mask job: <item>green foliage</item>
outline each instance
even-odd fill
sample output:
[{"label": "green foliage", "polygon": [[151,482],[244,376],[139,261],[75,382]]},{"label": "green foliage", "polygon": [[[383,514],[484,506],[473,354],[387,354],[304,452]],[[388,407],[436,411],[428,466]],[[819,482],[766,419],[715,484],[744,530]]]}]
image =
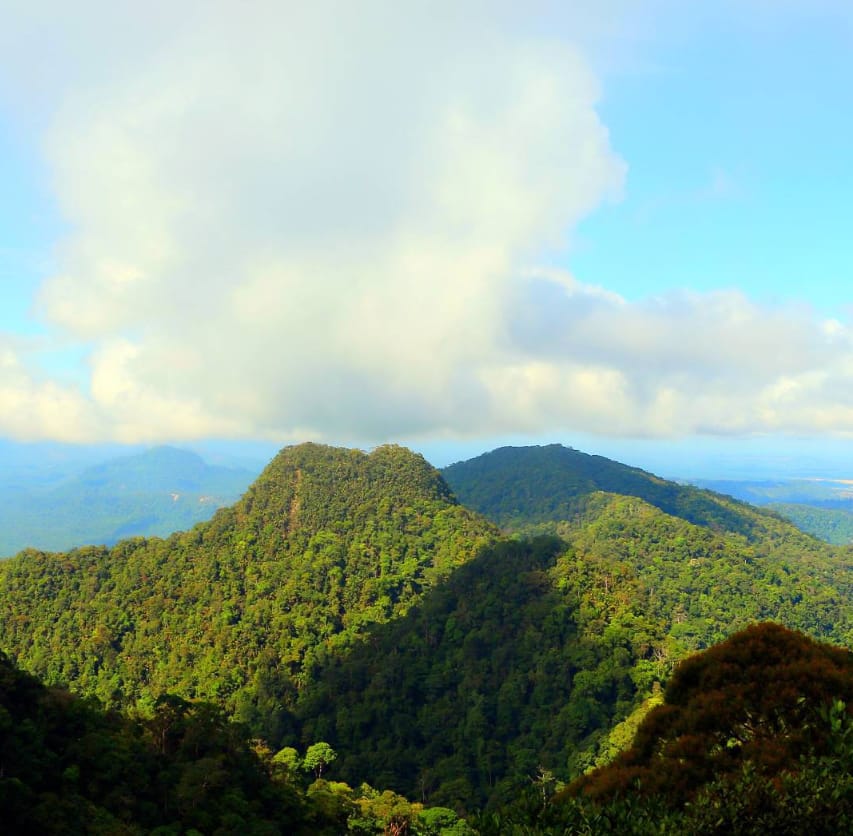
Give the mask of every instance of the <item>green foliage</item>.
[{"label": "green foliage", "polygon": [[151,718],[132,720],[114,713],[105,713],[94,701],[78,699],[59,689],[48,690],[34,678],[19,671],[0,654],[0,811],[4,832],[52,834],[77,833],[110,833],[139,834],[166,827],[169,832],[233,832],[275,834],[296,832],[305,815],[305,801],[287,787],[273,783],[263,763],[250,748],[243,729],[227,721],[219,708],[203,703],[189,703],[176,697],[162,697]]},{"label": "green foliage", "polygon": [[86,547],[62,555],[28,551],[0,565],[0,643],[20,664],[51,683],[65,683],[112,706],[134,704],[149,707],[161,692],[214,701],[277,746],[293,733],[289,711],[298,690],[324,656],[349,644],[370,625],[404,613],[421,595],[496,536],[490,524],[455,503],[439,474],[418,455],[397,447],[380,447],[371,454],[308,444],[282,450],[235,507],[220,510],[211,521],[165,540],[126,539],[112,548]]},{"label": "green foliage", "polygon": [[853,652],[819,643],[773,623],[753,625],[716,646],[680,663],[666,689],[664,704],[653,710],[640,725],[632,747],[609,765],[578,780],[569,791],[603,799],[613,798],[639,785],[642,793],[654,793],[677,805],[692,799],[700,788],[743,770],[745,765],[766,779],[789,771],[803,757],[852,752],[847,705],[853,697]]},{"label": "green foliage", "polygon": [[595,767],[606,766],[624,751],[630,748],[635,738],[640,725],[652,709],[663,703],[663,693],[656,683],[652,696],[642,702],[626,719],[612,727],[599,747],[597,756],[594,763]]},{"label": "green foliage", "polygon": [[716,530],[738,533],[749,537],[760,536],[766,525],[765,514],[727,497],[662,479],[638,468],[628,466],[601,456],[589,455],[558,444],[545,446],[504,447],[443,469],[442,473],[460,501],[509,530],[528,530],[532,526],[574,519],[584,511],[583,497],[599,491],[637,497],[669,514]]},{"label": "green foliage", "polygon": [[832,553],[810,539],[811,552],[801,553],[796,531],[793,545],[783,537],[765,541],[765,554],[741,536],[715,532],[669,516],[637,499],[596,494],[588,500],[583,518],[560,527],[565,542],[552,537],[500,543],[459,569],[403,617],[373,629],[364,641],[329,659],[299,703],[304,740],[327,738],[340,754],[335,773],[354,783],[371,778],[411,797],[468,810],[487,803],[493,808],[519,791],[542,766],[564,781],[615,755],[630,739],[612,728],[636,711],[685,655],[713,644],[758,617],[771,617],[819,636],[850,642],[850,571]]},{"label": "green foliage", "polygon": [[272,764],[283,773],[288,778],[295,776],[302,767],[303,762],[297,750],[293,747],[288,746],[281,749],[272,757]]},{"label": "green foliage", "polygon": [[824,541],[838,545],[847,545],[853,543],[853,512],[848,508],[825,508],[812,505],[789,503],[773,503],[766,506],[790,521],[800,529]]},{"label": "green foliage", "polygon": [[331,763],[337,759],[337,754],[328,743],[322,742],[318,742],[308,747],[305,754],[302,765],[304,769],[314,772],[316,778],[321,778],[323,773]]},{"label": "green foliage", "polygon": [[332,762],[336,754],[325,743],[310,745],[303,760],[295,750],[283,750],[274,756],[265,748],[249,742],[244,728],[226,720],[221,710],[208,703],[189,702],[171,694],[160,698],[150,717],[133,719],[101,709],[94,701],[81,700],[60,689],[47,689],[34,678],[19,671],[0,654],[0,816],[6,833],[180,834],[239,834],[314,836],[343,834],[409,834],[413,836],[474,836],[474,832],[450,809],[426,809],[390,791],[380,792],[364,784],[357,792],[344,783],[316,779],[305,791],[293,778],[298,764],[316,769]]},{"label": "green foliage", "polygon": [[[844,700],[825,698],[836,687],[849,692],[853,674],[853,658],[849,652],[816,643],[776,625],[757,625],[679,666],[667,694],[667,706],[677,706],[683,713],[656,710],[643,723],[634,749],[617,762],[576,783],[568,791],[542,797],[533,786],[496,810],[474,815],[470,821],[481,836],[551,834],[657,834],[709,836],[780,834],[794,836],[805,832],[830,835],[850,832],[853,821],[853,717]],[[752,741],[762,740],[757,747],[721,746],[713,741],[741,733],[750,725]],[[638,768],[635,754],[652,740],[656,740],[653,753]],[[705,776],[699,783],[682,780],[681,773]],[[720,687],[728,701],[721,706]]]}]

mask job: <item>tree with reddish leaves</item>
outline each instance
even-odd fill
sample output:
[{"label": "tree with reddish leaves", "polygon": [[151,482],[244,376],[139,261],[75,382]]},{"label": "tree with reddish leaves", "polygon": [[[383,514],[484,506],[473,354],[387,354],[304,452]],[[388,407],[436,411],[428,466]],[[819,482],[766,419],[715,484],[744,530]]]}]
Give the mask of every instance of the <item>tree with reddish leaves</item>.
[{"label": "tree with reddish leaves", "polygon": [[566,793],[604,801],[629,793],[654,794],[678,805],[692,798],[703,787],[722,778],[741,774],[745,764],[757,774],[768,778],[796,772],[803,757],[824,755],[831,746],[831,729],[825,718],[830,706],[842,704],[848,715],[853,713],[853,654],[848,650],[813,641],[806,636],[771,622],[753,625],[708,650],[688,658],[678,666],[666,690],[664,704],[653,710],[640,725],[633,746],[609,765],[580,778],[569,787]]}]

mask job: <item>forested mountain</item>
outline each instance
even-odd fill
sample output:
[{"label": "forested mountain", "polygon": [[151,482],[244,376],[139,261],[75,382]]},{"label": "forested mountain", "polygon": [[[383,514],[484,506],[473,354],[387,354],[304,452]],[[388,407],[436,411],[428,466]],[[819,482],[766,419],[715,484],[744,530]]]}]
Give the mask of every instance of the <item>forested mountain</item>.
[{"label": "forested mountain", "polygon": [[496,537],[491,525],[456,503],[439,474],[419,456],[398,447],[381,447],[370,454],[309,444],[282,450],[235,506],[218,511],[212,520],[168,539],[129,539],[111,548],[89,547],[58,555],[29,550],[0,565],[0,645],[23,666],[51,683],[60,682],[112,704],[139,701],[150,703],[163,691],[215,700],[271,737],[281,736],[286,725],[286,706],[296,685],[311,673],[318,657],[353,640],[367,625],[401,615],[426,590]]},{"label": "forested mountain", "polygon": [[197,454],[169,447],[160,447],[135,455],[118,457],[85,469],[56,483],[51,482],[41,487],[24,481],[0,486],[0,556],[8,556],[27,547],[55,550],[93,543],[113,544],[120,539],[131,536],[164,536],[210,518],[216,509],[236,501],[253,479],[249,471],[207,465]]},{"label": "forested mountain", "polygon": [[853,654],[818,643],[773,624],[759,624],[680,664],[657,707],[642,720],[632,747],[612,763],[565,788],[541,766],[528,784],[493,811],[475,812],[466,823],[450,809],[414,803],[395,793],[318,778],[335,762],[335,752],[324,742],[309,747],[303,757],[293,748],[274,754],[211,704],[164,695],[144,717],[108,712],[59,688],[48,689],[0,655],[0,809],[4,833],[49,834],[235,833],[300,836],[395,834],[413,836],[502,836],[571,833],[677,836],[684,834],[801,834],[806,821],[810,833],[848,833],[853,816]]},{"label": "forested mountain", "polygon": [[850,563],[787,525],[794,539],[749,543],[743,536],[714,531],[674,517],[636,498],[594,493],[574,522],[559,524],[560,537],[502,543],[466,564],[402,618],[377,628],[346,654],[330,661],[299,705],[305,739],[326,738],[340,751],[339,774],[353,783],[372,773],[378,782],[406,794],[452,805],[496,804],[516,794],[541,767],[563,780],[614,754],[625,744],[613,727],[643,706],[670,674],[673,663],[758,619],[771,619],[853,647],[852,576]]},{"label": "forested mountain", "polygon": [[191,705],[176,698],[161,699],[148,718],[131,719],[114,712],[106,713],[90,701],[77,698],[59,689],[48,689],[31,676],[18,670],[0,653],[0,809],[4,834],[144,834],[162,826],[164,833],[197,832],[230,832],[280,834],[300,832],[299,825],[308,813],[298,794],[284,784],[275,785],[265,764],[250,747],[245,731],[227,721],[220,709],[208,704]]},{"label": "forested mountain", "polygon": [[612,763],[576,781],[562,791],[548,772],[540,772],[535,784],[496,813],[475,817],[479,836],[587,833],[627,836],[752,836],[850,833],[853,825],[853,653],[818,642],[773,623],[755,624],[677,666],[660,704],[641,722],[632,746]]},{"label": "forested mountain", "polygon": [[667,686],[663,702],[642,721],[633,745],[612,763],[575,782],[572,791],[600,797],[614,797],[639,783],[643,793],[664,795],[670,801],[682,803],[694,797],[704,784],[740,770],[747,761],[767,777],[789,768],[807,753],[827,754],[830,723],[820,723],[817,708],[829,709],[836,700],[853,711],[853,654],[849,650],[818,643],[778,625],[766,623],[754,625],[719,644],[680,663]]},{"label": "forested mountain", "polygon": [[544,446],[504,447],[443,469],[442,473],[461,502],[509,530],[527,529],[538,524],[572,519],[585,507],[583,498],[593,492],[600,491],[638,497],[665,512],[696,524],[755,537],[764,534],[767,524],[765,516],[728,497],[662,479],[638,468],[628,466],[601,456],[591,455],[557,444]]},{"label": "forested mountain", "polygon": [[409,836],[474,836],[474,832],[450,809],[426,808],[389,792],[312,779],[321,765],[335,756],[324,743],[310,747],[302,758],[296,751],[275,754],[257,740],[249,740],[247,728],[229,721],[220,707],[204,702],[191,702],[166,694],[144,715],[103,711],[93,700],[76,697],[61,688],[46,688],[35,678],[20,671],[0,653],[0,813],[3,834],[126,836],[185,834],[254,834],[258,836],[327,836],[405,833]]},{"label": "forested mountain", "polygon": [[25,669],[115,706],[127,704],[150,714],[163,692],[212,701],[277,749],[328,741],[339,753],[333,772],[356,787],[362,780],[423,800],[467,810],[510,800],[542,770],[565,781],[623,749],[678,661],[758,619],[769,619],[853,647],[853,570],[849,553],[817,542],[778,517],[708,492],[670,483],[634,468],[559,447],[501,450],[445,470],[461,494],[515,531],[548,530],[548,536],[501,541],[495,526],[458,503],[441,474],[414,453],[391,445],[366,453],[308,444],[283,449],[238,502],[186,533],[52,554],[29,550],[0,565],[0,645]]}]

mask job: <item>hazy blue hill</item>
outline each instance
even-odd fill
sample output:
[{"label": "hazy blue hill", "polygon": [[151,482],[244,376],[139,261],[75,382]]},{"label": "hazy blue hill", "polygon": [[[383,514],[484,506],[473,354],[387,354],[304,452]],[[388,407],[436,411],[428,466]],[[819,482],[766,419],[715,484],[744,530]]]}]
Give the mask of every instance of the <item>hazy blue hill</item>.
[{"label": "hazy blue hill", "polygon": [[804,504],[820,507],[853,509],[853,488],[849,481],[833,479],[815,479],[792,479],[749,481],[737,480],[710,480],[698,479],[690,480],[691,484],[733,497],[757,505],[765,505],[773,503]]},{"label": "hazy blue hill", "polygon": [[582,498],[598,490],[637,497],[667,513],[697,524],[752,537],[764,531],[767,522],[762,515],[731,499],[711,492],[665,480],[645,471],[596,455],[591,455],[557,444],[546,446],[504,447],[443,469],[443,475],[462,503],[478,511],[507,529],[522,529],[538,524],[572,519],[583,506]]},{"label": "hazy blue hill", "polygon": [[57,482],[50,480],[45,485],[21,478],[19,485],[7,485],[0,494],[0,555],[7,556],[27,547],[61,550],[88,543],[112,544],[127,536],[164,536],[210,518],[217,508],[236,501],[252,480],[253,474],[249,471],[207,465],[197,454],[170,447],[159,447],[139,454],[119,457],[84,469]]},{"label": "hazy blue hill", "polygon": [[160,446],[139,454],[112,459],[87,469],[69,483],[62,486],[62,490],[69,494],[80,487],[130,493],[153,491],[173,491],[179,489],[198,493],[210,489],[232,489],[239,478],[244,490],[255,477],[248,471],[208,465],[198,454],[169,446]]}]

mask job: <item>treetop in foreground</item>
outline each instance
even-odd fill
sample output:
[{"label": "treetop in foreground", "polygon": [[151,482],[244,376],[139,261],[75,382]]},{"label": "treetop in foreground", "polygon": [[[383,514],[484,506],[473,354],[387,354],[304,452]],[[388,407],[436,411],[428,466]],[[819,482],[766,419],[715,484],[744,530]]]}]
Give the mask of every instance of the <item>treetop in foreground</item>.
[{"label": "treetop in foreground", "polygon": [[680,663],[666,687],[664,703],[650,712],[639,728],[632,747],[609,765],[577,780],[568,791],[604,800],[635,791],[660,796],[681,804],[691,798],[703,787],[726,776],[739,776],[746,765],[766,778],[797,771],[802,760],[809,756],[823,756],[831,752],[833,724],[829,718],[836,712],[836,725],[848,723],[853,710],[853,652],[813,640],[804,635],[771,622],[753,625],[717,645]]}]

